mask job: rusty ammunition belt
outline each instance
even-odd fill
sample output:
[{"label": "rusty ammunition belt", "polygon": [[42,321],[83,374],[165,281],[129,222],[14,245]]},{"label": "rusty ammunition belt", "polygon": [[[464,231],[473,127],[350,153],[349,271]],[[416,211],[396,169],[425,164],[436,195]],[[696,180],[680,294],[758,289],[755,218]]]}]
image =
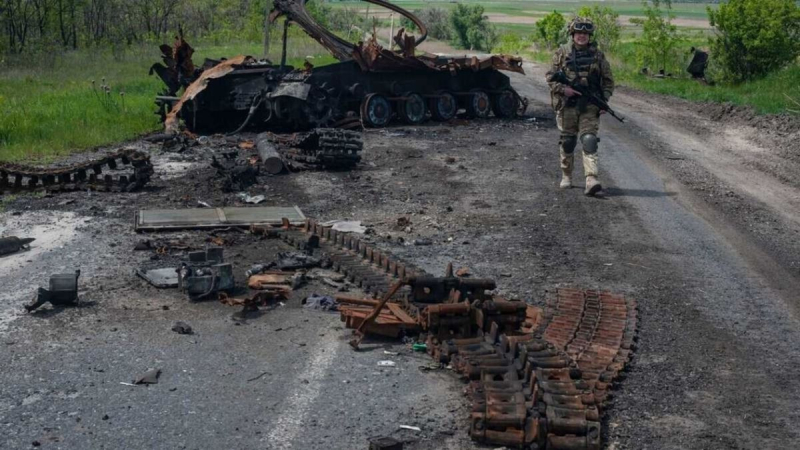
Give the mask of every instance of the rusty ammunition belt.
[{"label": "rusty ammunition belt", "polygon": [[[601,448],[601,415],[603,407],[610,398],[609,390],[631,358],[637,329],[636,302],[619,295],[589,290],[559,289],[543,309],[518,301],[506,300],[483,292],[464,298],[454,289],[437,304],[420,305],[414,302],[419,293],[409,288],[389,312],[402,308],[401,315],[427,334],[427,350],[437,362],[449,365],[469,382],[467,393],[472,402],[470,434],[474,441],[523,449],[592,450]],[[303,230],[288,230],[280,235],[289,243],[305,250],[317,247],[334,262],[332,267],[376,297],[384,293],[395,280],[428,277],[423,271],[400,261],[387,252],[377,249],[351,234],[337,232],[308,219]],[[396,323],[388,321],[386,334],[376,325],[373,332],[397,337]],[[356,328],[359,322],[347,317],[347,327]]]},{"label": "rusty ammunition belt", "polygon": [[[140,188],[148,182],[153,173],[153,168],[148,154],[132,150],[121,150],[94,160],[61,168],[41,168],[6,162],[0,162],[0,192],[10,192],[33,191],[43,189],[50,191],[64,191],[89,189],[97,191],[122,192],[129,192]],[[126,169],[124,174],[117,172]]]},{"label": "rusty ammunition belt", "polygon": [[360,153],[364,147],[360,132],[329,128],[317,128],[311,132],[300,136],[294,135],[289,137],[271,136],[271,140],[281,145],[280,152],[292,170],[325,169],[349,169],[355,167],[361,160]]}]

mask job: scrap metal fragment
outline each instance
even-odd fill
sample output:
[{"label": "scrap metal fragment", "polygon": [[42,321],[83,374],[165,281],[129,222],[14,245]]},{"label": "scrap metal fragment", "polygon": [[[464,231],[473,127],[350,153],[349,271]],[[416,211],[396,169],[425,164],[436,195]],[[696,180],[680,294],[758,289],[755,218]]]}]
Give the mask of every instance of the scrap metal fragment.
[{"label": "scrap metal fragment", "polygon": [[10,236],[8,237],[0,238],[0,255],[4,255],[14,253],[21,250],[29,248],[29,244],[35,240],[35,238],[19,238],[15,236]]},{"label": "scrap metal fragment", "polygon": [[77,304],[78,298],[78,279],[80,275],[80,270],[77,270],[73,273],[58,274],[51,276],[49,283],[49,289],[39,288],[36,299],[35,297],[32,303],[24,306],[27,311],[31,312],[48,302],[54,305],[65,306],[73,306]]}]

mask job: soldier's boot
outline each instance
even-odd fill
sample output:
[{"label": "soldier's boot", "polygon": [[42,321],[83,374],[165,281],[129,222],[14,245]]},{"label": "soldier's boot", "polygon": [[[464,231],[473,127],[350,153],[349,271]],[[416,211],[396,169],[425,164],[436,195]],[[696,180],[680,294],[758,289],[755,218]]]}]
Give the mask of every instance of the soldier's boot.
[{"label": "soldier's boot", "polygon": [[562,137],[560,148],[560,165],[562,173],[562,178],[559,187],[562,189],[568,189],[572,187],[572,175],[574,164],[574,151],[577,141],[576,137],[572,136],[565,137]]},{"label": "soldier's boot", "polygon": [[601,184],[598,178],[598,158],[596,154],[588,154],[584,152],[583,157],[583,161],[586,183],[584,194],[588,196],[593,196],[602,190]]}]

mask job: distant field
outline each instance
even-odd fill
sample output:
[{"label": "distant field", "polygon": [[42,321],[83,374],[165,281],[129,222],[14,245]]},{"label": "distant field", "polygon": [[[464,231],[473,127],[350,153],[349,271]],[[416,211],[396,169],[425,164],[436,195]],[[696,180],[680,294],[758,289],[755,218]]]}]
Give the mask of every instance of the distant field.
[{"label": "distant field", "polygon": [[[642,6],[640,1],[547,1],[524,0],[518,1],[490,1],[462,0],[458,3],[483,5],[487,13],[500,13],[520,17],[534,17],[554,11],[565,13],[573,12],[581,6],[597,4],[611,8],[621,15],[634,16],[642,16]],[[689,3],[675,3],[672,8],[677,18],[696,19],[707,19],[706,5],[714,7],[717,5]],[[423,1],[415,0],[396,0],[392,3],[409,10],[420,9],[428,7],[454,8],[457,2],[438,0]],[[333,7],[345,7],[365,10],[368,5],[371,11],[388,11],[382,8],[359,1],[346,1],[327,3]]]}]

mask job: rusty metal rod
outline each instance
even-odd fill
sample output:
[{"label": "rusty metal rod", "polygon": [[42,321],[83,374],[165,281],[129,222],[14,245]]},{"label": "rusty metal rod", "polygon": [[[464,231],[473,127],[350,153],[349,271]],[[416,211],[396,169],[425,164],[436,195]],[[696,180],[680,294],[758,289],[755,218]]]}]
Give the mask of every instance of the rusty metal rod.
[{"label": "rusty metal rod", "polygon": [[383,298],[379,304],[375,306],[371,314],[366,318],[363,321],[355,332],[356,336],[350,341],[350,345],[357,350],[360,343],[363,339],[364,335],[364,331],[370,323],[372,323],[379,314],[384,306],[395,293],[405,284],[405,280],[401,280],[396,282]]}]

